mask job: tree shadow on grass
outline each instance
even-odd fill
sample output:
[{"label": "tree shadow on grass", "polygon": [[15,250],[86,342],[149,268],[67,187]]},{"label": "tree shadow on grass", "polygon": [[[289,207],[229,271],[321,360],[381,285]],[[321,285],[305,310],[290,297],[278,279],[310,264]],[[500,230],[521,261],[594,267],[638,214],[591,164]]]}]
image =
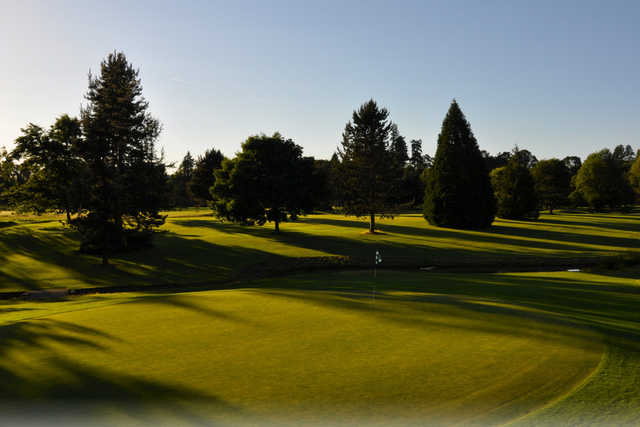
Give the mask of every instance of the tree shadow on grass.
[{"label": "tree shadow on grass", "polygon": [[[380,316],[398,322],[419,324],[424,321],[421,316],[407,316],[407,306],[415,307],[416,301],[427,312],[432,305],[460,308],[471,313],[500,315],[504,323],[497,321],[478,321],[475,326],[463,326],[468,329],[481,325],[488,332],[498,332],[513,329],[509,319],[530,319],[546,325],[542,331],[542,335],[558,337],[554,330],[559,326],[571,327],[569,333],[581,339],[589,335],[589,331],[597,331],[610,341],[631,351],[640,352],[640,312],[636,309],[640,302],[640,287],[606,284],[607,276],[602,276],[602,281],[531,276],[488,274],[463,275],[455,274],[402,274],[383,272],[376,278],[354,274],[337,274],[324,280],[317,277],[308,279],[301,277],[296,287],[264,287],[254,291],[289,298],[293,298],[340,309],[355,310],[375,316]],[[540,330],[529,331],[522,329],[516,333],[540,335]],[[296,283],[295,277],[291,277],[290,283]],[[382,305],[381,301],[392,303]]]},{"label": "tree shadow on grass", "polygon": [[[57,349],[60,345],[78,351],[90,350],[100,352],[109,351],[110,344],[117,342],[118,338],[94,328],[50,319],[26,321],[0,327],[0,401],[0,406],[16,407],[26,411],[20,419],[24,421],[26,416],[35,414],[33,421],[46,421],[48,413],[62,415],[75,422],[95,422],[105,416],[120,414],[130,417],[144,418],[160,409],[164,414],[192,423],[210,425],[210,421],[202,418],[193,409],[193,404],[200,404],[215,412],[237,413],[238,409],[209,393],[205,393],[186,387],[143,378],[131,373],[117,372],[80,363],[62,355]],[[3,410],[0,421],[5,420],[15,415]],[[21,357],[22,353],[36,356],[34,360],[26,360]]]},{"label": "tree shadow on grass", "polygon": [[[586,234],[581,230],[575,230],[575,232],[546,230],[541,230],[528,226],[507,226],[495,224],[485,230],[460,230],[447,228],[423,227],[415,227],[385,223],[379,223],[378,228],[384,231],[410,236],[417,236],[423,238],[431,238],[457,240],[461,239],[476,243],[490,245],[486,248],[489,252],[492,244],[502,244],[522,246],[529,248],[572,251],[593,251],[593,249],[582,245],[601,245],[616,246],[622,248],[638,248],[638,239],[608,236],[597,236]],[[303,218],[303,222],[313,224],[348,227],[355,228],[361,224],[357,221],[341,220],[326,218]],[[516,221],[509,221],[515,224],[529,224],[535,226],[535,222],[531,223]],[[545,241],[531,241],[532,238]]]},{"label": "tree shadow on grass", "polygon": [[[112,286],[137,286],[167,284],[192,284],[202,282],[213,283],[231,280],[241,276],[247,267],[268,259],[281,262],[286,258],[255,248],[248,248],[229,245],[221,245],[169,232],[157,233],[154,247],[149,249],[113,255],[110,266],[101,267],[99,257],[77,253],[79,242],[75,233],[61,228],[53,232],[35,232],[22,228],[12,233],[3,234],[0,240],[0,291],[36,290],[60,287],[82,288]],[[42,267],[32,272],[34,266],[29,263],[31,259]]]}]

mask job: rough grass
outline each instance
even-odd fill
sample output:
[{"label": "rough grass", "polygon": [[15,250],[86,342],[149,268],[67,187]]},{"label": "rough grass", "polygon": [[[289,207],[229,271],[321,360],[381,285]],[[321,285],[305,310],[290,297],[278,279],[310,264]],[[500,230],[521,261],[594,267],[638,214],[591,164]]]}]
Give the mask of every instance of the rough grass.
[{"label": "rough grass", "polygon": [[103,269],[97,257],[77,254],[78,242],[76,234],[63,228],[57,216],[17,216],[6,212],[0,215],[0,292],[57,288],[82,288],[100,286],[140,286],[152,284],[210,284],[283,272],[297,268],[315,267],[334,262],[363,266],[372,264],[375,250],[381,250],[384,267],[452,266],[496,269],[525,268],[592,263],[612,255],[640,253],[640,212],[621,214],[561,213],[542,216],[538,222],[498,220],[486,231],[465,231],[432,227],[418,214],[403,214],[394,219],[380,220],[378,227],[384,234],[362,234],[368,225],[363,221],[338,215],[313,215],[282,225],[282,234],[276,235],[269,225],[249,227],[217,221],[207,210],[170,211],[167,223],[156,237],[156,248],[119,255],[112,260],[112,267]]}]

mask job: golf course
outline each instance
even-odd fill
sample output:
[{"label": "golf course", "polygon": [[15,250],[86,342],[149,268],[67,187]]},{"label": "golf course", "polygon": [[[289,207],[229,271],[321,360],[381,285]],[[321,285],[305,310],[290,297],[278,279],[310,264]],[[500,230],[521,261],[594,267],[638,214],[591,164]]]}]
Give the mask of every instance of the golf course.
[{"label": "golf course", "polygon": [[[206,210],[171,211],[152,248],[116,255],[107,268],[100,265],[100,257],[78,253],[79,237],[60,223],[61,217],[20,215],[7,212],[0,214],[0,374],[0,408],[6,420],[51,417],[63,424],[103,423],[107,425],[165,424],[310,425],[333,423],[343,425],[558,425],[640,425],[640,268],[637,264],[640,212],[620,213],[559,212],[531,222],[496,219],[492,227],[478,232],[431,227],[418,213],[407,213],[378,222],[379,234],[366,234],[366,222],[336,214],[315,214],[282,224],[278,235],[268,226],[245,226],[219,221]],[[383,262],[373,271],[375,252],[380,251]]]}]

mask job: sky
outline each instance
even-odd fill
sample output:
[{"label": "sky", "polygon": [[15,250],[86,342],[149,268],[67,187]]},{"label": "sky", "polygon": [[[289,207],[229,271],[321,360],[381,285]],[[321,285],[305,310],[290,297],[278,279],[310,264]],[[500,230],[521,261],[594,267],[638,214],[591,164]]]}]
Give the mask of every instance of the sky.
[{"label": "sky", "polygon": [[201,1],[81,1],[0,1],[0,146],[11,148],[21,129],[31,122],[49,127],[60,114],[78,115],[86,93],[88,72],[99,70],[100,63],[111,51],[122,51],[140,72],[145,97],[150,103],[150,112],[164,124],[159,142],[168,161],[179,162],[188,150],[195,156],[212,147],[228,156],[234,156],[247,136],[278,131],[303,147],[305,155],[328,159],[340,144],[342,131],[354,110],[371,98],[386,108],[406,139],[422,139],[424,153],[435,154],[438,132],[451,100],[455,98],[466,115],[481,148],[493,154],[511,150],[516,144],[541,158],[577,155],[584,159],[591,152],[625,143],[640,149],[640,1],[444,1],[440,2],[366,1]]}]

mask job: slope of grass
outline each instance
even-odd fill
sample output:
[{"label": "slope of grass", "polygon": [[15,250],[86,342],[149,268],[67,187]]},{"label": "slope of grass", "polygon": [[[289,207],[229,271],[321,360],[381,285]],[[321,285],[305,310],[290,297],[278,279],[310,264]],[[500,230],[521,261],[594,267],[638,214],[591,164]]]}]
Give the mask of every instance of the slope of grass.
[{"label": "slope of grass", "polygon": [[640,326],[638,270],[618,274],[572,273],[447,274],[382,271],[374,279],[370,272],[322,272],[246,282],[236,289],[175,294],[121,294],[74,297],[56,302],[5,302],[0,304],[0,375],[0,400],[10,405],[17,398],[26,410],[42,404],[70,404],[82,415],[98,415],[119,424],[152,418],[184,424],[214,421],[250,423],[371,423],[379,425],[436,422],[488,425],[513,421],[527,425],[563,425],[595,421],[603,424],[640,423],[640,400],[638,392]]},{"label": "slope of grass", "polygon": [[562,213],[543,216],[536,222],[497,220],[490,229],[483,231],[465,231],[432,227],[418,214],[406,214],[379,222],[379,229],[385,234],[373,235],[361,234],[367,227],[363,221],[338,215],[312,215],[282,226],[283,233],[277,236],[270,227],[249,227],[217,221],[206,209],[169,212],[168,221],[156,238],[156,248],[118,255],[107,269],[102,268],[97,257],[77,254],[78,242],[76,234],[62,227],[57,216],[17,216],[4,213],[0,220],[0,247],[0,292],[54,288],[75,288],[159,284],[214,283],[257,276],[307,265],[303,261],[309,258],[346,257],[351,264],[366,265],[371,263],[376,249],[382,252],[384,266],[401,266],[415,268],[428,265],[449,266],[472,266],[499,269],[505,266],[528,267],[589,262],[615,254],[640,252],[639,239],[640,212],[625,214]]}]

